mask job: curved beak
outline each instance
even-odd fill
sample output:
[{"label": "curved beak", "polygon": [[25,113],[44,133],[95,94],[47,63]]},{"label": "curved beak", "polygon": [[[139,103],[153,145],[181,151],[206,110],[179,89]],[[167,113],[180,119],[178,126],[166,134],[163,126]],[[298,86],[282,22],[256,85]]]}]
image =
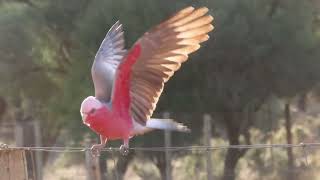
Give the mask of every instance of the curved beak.
[{"label": "curved beak", "polygon": [[83,114],[82,116],[82,120],[84,123],[87,117],[87,114]]},{"label": "curved beak", "polygon": [[91,109],[89,113],[80,112],[81,114],[82,119],[83,123],[89,126],[91,125],[87,122],[86,121],[88,115],[93,113],[97,110],[93,108],[94,109]]}]

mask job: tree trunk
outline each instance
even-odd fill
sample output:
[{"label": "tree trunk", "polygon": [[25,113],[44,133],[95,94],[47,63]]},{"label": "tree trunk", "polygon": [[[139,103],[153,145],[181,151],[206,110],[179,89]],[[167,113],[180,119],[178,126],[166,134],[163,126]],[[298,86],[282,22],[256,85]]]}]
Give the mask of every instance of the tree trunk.
[{"label": "tree trunk", "polygon": [[165,157],[165,153],[160,152],[156,157],[155,161],[156,159],[156,162],[155,163],[160,173],[161,177],[162,180],[166,180],[166,164]]},{"label": "tree trunk", "polygon": [[101,180],[107,180],[107,165],[106,158],[105,156],[101,156],[99,159],[100,172],[101,176]]},{"label": "tree trunk", "polygon": [[[235,149],[229,148],[227,151],[227,152],[224,164],[224,169],[223,180],[234,180],[236,177],[235,170],[238,160],[246,153],[247,149]],[[230,137],[229,138],[230,145],[238,145],[240,144],[239,140],[240,134],[238,133],[231,133],[234,134]],[[248,135],[247,133],[246,135]]]},{"label": "tree trunk", "polygon": [[127,156],[122,156],[122,154],[118,161],[116,165],[117,173],[118,171],[118,176],[119,180],[123,180],[123,178],[129,164],[133,158],[134,156],[134,152],[130,152]]},{"label": "tree trunk", "polygon": [[[241,156],[240,157],[240,153],[238,149],[228,149],[224,164],[224,171],[223,180],[234,180],[235,178],[235,168],[238,161]],[[237,137],[236,140],[237,142],[232,143],[232,145],[236,145],[239,144],[238,139]],[[230,139],[229,142],[231,143]]]},{"label": "tree trunk", "polygon": [[307,93],[302,93],[304,94],[301,94],[298,98],[297,106],[300,111],[305,112],[306,112],[307,106]]},{"label": "tree trunk", "polygon": [[6,102],[1,96],[0,98],[0,119],[1,121],[2,117],[4,114],[6,110],[6,106],[7,106]]},{"label": "tree trunk", "polygon": [[[249,129],[252,122],[251,116],[253,112],[252,112],[250,108],[248,112],[240,112],[234,113],[236,112],[229,113],[225,119],[226,127],[228,135],[229,143],[231,145],[239,145],[240,143],[239,139],[241,134],[243,134],[246,142],[246,144],[251,144]],[[235,149],[229,148],[226,155],[224,165],[224,169],[223,180],[234,180],[236,177],[235,170],[237,163],[241,157],[245,155],[247,149]],[[240,122],[241,126],[239,124]],[[243,116],[246,115],[248,116]]]},{"label": "tree trunk", "polygon": [[[292,144],[292,140],[291,125],[291,120],[290,107],[290,103],[287,102],[285,105],[285,120],[286,134],[287,144]],[[293,155],[292,148],[287,148],[288,164],[288,170],[287,179],[289,180],[293,180],[295,176],[293,172],[294,172],[294,159]]]},{"label": "tree trunk", "polygon": [[[234,180],[235,178],[235,170],[238,160],[242,157],[244,153],[243,150],[229,148],[226,155],[224,165],[224,169],[223,180]],[[229,143],[231,145],[238,145],[240,144],[239,140],[240,134],[240,127],[238,123],[243,121],[240,121],[236,122],[236,113],[233,112],[225,118],[226,127],[228,135]]]}]

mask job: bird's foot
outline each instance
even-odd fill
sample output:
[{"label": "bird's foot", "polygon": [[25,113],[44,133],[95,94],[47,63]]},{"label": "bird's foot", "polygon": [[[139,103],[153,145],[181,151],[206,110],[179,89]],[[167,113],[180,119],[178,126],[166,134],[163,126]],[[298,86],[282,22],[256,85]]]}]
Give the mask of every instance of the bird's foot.
[{"label": "bird's foot", "polygon": [[92,146],[90,150],[91,150],[91,153],[93,157],[99,157],[102,150],[105,146],[105,144],[96,144]]},{"label": "bird's foot", "polygon": [[129,153],[129,147],[126,145],[121,145],[120,148],[120,152],[123,156],[127,156]]}]

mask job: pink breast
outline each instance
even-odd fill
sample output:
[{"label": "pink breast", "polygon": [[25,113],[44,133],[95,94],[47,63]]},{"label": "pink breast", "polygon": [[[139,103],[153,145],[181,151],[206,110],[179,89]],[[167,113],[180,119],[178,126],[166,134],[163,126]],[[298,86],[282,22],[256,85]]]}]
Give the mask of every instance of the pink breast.
[{"label": "pink breast", "polygon": [[121,118],[116,114],[107,109],[107,107],[103,107],[98,109],[94,112],[88,115],[85,121],[85,124],[89,126],[90,128],[91,129],[97,133],[106,137],[109,139],[121,139],[128,138],[130,134],[132,127],[132,122],[131,122],[126,119]]}]

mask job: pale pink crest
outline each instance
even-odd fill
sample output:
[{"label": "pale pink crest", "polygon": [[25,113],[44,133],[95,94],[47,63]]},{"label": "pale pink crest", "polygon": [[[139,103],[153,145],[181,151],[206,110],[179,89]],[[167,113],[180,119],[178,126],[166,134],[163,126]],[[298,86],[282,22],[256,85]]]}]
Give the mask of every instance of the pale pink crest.
[{"label": "pale pink crest", "polygon": [[93,109],[98,109],[102,107],[103,106],[101,102],[94,97],[92,96],[88,96],[90,97],[85,98],[81,104],[80,113],[82,114],[80,115],[87,114]]}]

